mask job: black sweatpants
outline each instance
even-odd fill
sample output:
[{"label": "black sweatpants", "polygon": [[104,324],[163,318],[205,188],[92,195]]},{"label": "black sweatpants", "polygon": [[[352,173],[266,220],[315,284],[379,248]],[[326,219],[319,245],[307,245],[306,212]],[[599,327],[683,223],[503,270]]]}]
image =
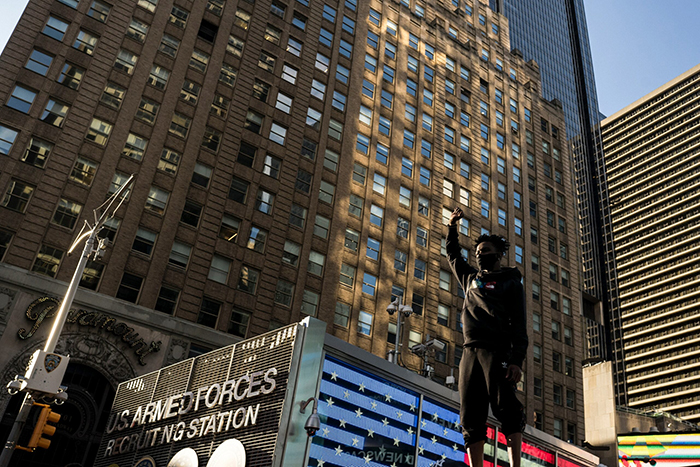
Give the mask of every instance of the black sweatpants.
[{"label": "black sweatpants", "polygon": [[523,406],[517,398],[515,392],[515,386],[506,380],[507,363],[493,351],[479,348],[465,347],[463,353],[460,364],[460,371],[459,390],[461,403],[460,410],[460,416],[463,434],[466,446],[473,443],[486,440],[488,411],[489,403],[496,418],[500,421],[502,426],[501,431],[507,436],[518,432],[522,432],[525,426],[525,415]]}]

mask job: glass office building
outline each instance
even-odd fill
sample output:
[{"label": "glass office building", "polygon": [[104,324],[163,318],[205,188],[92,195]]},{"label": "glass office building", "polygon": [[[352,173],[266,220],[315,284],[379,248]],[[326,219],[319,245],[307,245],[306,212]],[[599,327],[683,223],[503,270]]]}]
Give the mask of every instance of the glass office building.
[{"label": "glass office building", "polygon": [[611,359],[615,366],[616,391],[619,403],[624,403],[625,382],[620,332],[620,321],[612,237],[605,170],[599,126],[602,116],[599,110],[583,0],[489,0],[490,7],[509,19],[511,48],[521,50],[524,60],[535,60],[540,68],[543,98],[561,100],[566,122],[566,136],[570,143],[575,165],[575,177],[580,219],[581,253],[583,269],[582,291],[589,296],[584,298],[584,310],[588,339],[587,357],[591,359]]}]

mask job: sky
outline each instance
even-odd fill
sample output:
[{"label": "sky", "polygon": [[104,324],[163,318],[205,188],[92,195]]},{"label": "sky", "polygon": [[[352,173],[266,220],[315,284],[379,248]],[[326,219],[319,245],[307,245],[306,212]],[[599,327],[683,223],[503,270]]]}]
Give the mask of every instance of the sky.
[{"label": "sky", "polygon": [[[595,73],[600,111],[608,117],[700,63],[700,44],[698,32],[698,20],[700,16],[700,0],[584,0]],[[4,48],[7,41],[26,5],[27,0],[0,0],[0,50]]]}]

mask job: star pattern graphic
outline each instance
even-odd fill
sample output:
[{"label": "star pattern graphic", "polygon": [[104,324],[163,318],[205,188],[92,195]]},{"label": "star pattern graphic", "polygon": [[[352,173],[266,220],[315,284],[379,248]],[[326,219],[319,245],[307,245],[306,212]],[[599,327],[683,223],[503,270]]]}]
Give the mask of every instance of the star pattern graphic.
[{"label": "star pattern graphic", "polygon": [[322,435],[323,437],[327,437],[328,433],[329,435],[330,430],[326,427],[324,427],[322,431]]},{"label": "star pattern graphic", "polygon": [[368,429],[368,433],[367,436],[370,437],[374,437],[374,432],[375,434],[374,430],[370,429]]},{"label": "star pattern graphic", "polygon": [[331,374],[331,380],[333,381],[337,381],[337,376],[338,376],[337,372],[333,371]]},{"label": "star pattern graphic", "polygon": [[339,421],[340,427],[345,428],[346,428],[346,421],[344,419],[340,419]]},{"label": "star pattern graphic", "polygon": [[434,421],[437,421],[438,420],[438,416],[437,412],[435,412],[432,417],[433,422]]},{"label": "star pattern graphic", "polygon": [[433,435],[432,439],[431,437],[432,444],[435,444],[437,442],[437,438]]},{"label": "star pattern graphic", "polygon": [[335,455],[338,456],[342,454],[344,452],[339,444],[335,449]]},{"label": "star pattern graphic", "polygon": [[329,397],[326,401],[329,407],[333,405],[334,403],[333,399],[331,398],[333,397]]},{"label": "star pattern graphic", "polygon": [[371,402],[371,407],[373,410],[377,408],[377,403],[374,401]]},{"label": "star pattern graphic", "polygon": [[370,463],[371,459],[371,458],[368,453],[364,458],[365,463],[368,464]]},{"label": "star pattern graphic", "polygon": [[349,399],[350,394],[348,390],[345,390],[343,395],[344,399]]},{"label": "star pattern graphic", "polygon": [[385,417],[382,421],[382,422],[384,425],[385,426],[389,425],[389,420]]},{"label": "star pattern graphic", "polygon": [[409,435],[413,435],[414,431],[412,427],[409,427],[408,426],[407,431]]},{"label": "star pattern graphic", "polygon": [[358,389],[360,392],[364,392],[365,390],[365,386],[364,382],[361,382]]},{"label": "star pattern graphic", "polygon": [[391,403],[392,396],[390,396],[392,395],[387,393],[385,396],[385,401]]},{"label": "star pattern graphic", "polygon": [[425,448],[421,445],[419,445],[418,451],[419,449],[419,454],[424,454],[424,450]]},{"label": "star pattern graphic", "polygon": [[453,444],[452,449],[453,447],[453,451],[456,451],[454,452],[458,451],[459,447],[457,444]]},{"label": "star pattern graphic", "polygon": [[359,407],[358,408],[355,412],[357,417],[360,418],[361,418],[363,413]]},{"label": "star pattern graphic", "polygon": [[397,411],[396,414],[398,420],[401,420],[402,418],[403,413],[399,411]]},{"label": "star pattern graphic", "polygon": [[320,459],[318,459],[317,467],[324,467],[325,461]]},{"label": "star pattern graphic", "polygon": [[358,446],[359,440],[357,437],[353,437],[352,440],[352,446]]},{"label": "star pattern graphic", "polygon": [[447,436],[448,435],[448,431],[447,428],[444,428],[443,431],[443,436]]},{"label": "star pattern graphic", "polygon": [[393,439],[394,443],[394,446],[399,446],[400,441],[398,437],[397,437]]},{"label": "star pattern graphic", "polygon": [[415,411],[416,407],[415,403],[411,402],[411,403],[409,407],[410,411]]}]

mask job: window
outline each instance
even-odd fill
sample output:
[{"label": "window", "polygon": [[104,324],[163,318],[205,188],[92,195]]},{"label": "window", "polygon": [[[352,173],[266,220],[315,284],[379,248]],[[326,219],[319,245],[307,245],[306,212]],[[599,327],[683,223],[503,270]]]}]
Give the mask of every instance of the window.
[{"label": "window", "polygon": [[260,55],[258,63],[258,67],[262,68],[262,69],[272,73],[274,70],[275,62],[276,58],[273,56],[263,51]]},{"label": "window", "polygon": [[240,226],[240,220],[234,217],[224,213],[221,223],[219,231],[218,236],[230,242],[236,240]]},{"label": "window", "polygon": [[274,302],[286,307],[290,307],[291,306],[294,289],[294,285],[291,283],[280,279],[277,283],[276,288]]},{"label": "window", "polygon": [[398,217],[397,224],[397,236],[402,238],[409,239],[410,222],[402,217]]},{"label": "window", "polygon": [[[268,232],[254,225],[251,228],[248,240],[246,246],[247,248],[260,253],[264,253],[265,249],[266,241],[268,236]],[[238,227],[236,227],[236,232],[238,231]]]},{"label": "window", "polygon": [[138,299],[143,281],[143,278],[136,276],[125,271],[116,294],[116,298],[136,303]]},{"label": "window", "polygon": [[354,35],[355,29],[355,21],[346,16],[343,17],[342,26],[342,30],[348,33],[349,34]]},{"label": "window", "polygon": [[439,280],[439,285],[440,289],[448,291],[448,292],[451,291],[451,273],[447,271],[443,270],[440,271]]},{"label": "window", "polygon": [[370,154],[369,153],[369,149],[370,141],[369,137],[361,133],[358,133],[356,147],[357,150],[362,153],[366,155]]},{"label": "window", "polygon": [[295,84],[298,72],[298,70],[294,68],[287,64],[284,64],[282,74],[282,79],[292,84]]},{"label": "window", "polygon": [[564,244],[565,243],[560,243],[560,257],[563,259],[568,259],[568,245]]},{"label": "window", "polygon": [[[40,168],[44,167],[53,147],[53,144],[34,137],[32,137],[26,150],[21,159],[24,162]],[[17,133],[5,127],[0,126],[0,154],[8,154],[13,141]]]},{"label": "window", "polygon": [[154,309],[160,311],[169,315],[173,315],[176,309],[180,291],[177,289],[162,285],[160,289]]},{"label": "window", "polygon": [[504,200],[506,199],[506,185],[498,181],[497,186],[497,195],[499,199]]},{"label": "window", "polygon": [[564,343],[567,345],[572,346],[574,345],[573,340],[573,329],[567,326],[564,326]]},{"label": "window", "polygon": [[347,99],[345,95],[338,91],[334,91],[333,96],[332,105],[333,107],[341,112],[344,112]]},{"label": "window", "polygon": [[131,75],[138,60],[138,56],[126,50],[121,49],[118,54],[113,67],[117,70],[121,71],[129,75]]},{"label": "window", "polygon": [[247,334],[251,314],[243,311],[233,308],[232,311],[228,329],[227,332],[240,337],[245,338]]},{"label": "window", "polygon": [[373,204],[370,211],[370,222],[375,225],[381,228],[383,223],[384,209],[378,206]]},{"label": "window", "polygon": [[169,57],[174,58],[176,57],[180,42],[180,41],[166,34],[165,33],[162,37],[158,50],[160,52]]},{"label": "window", "polygon": [[171,149],[163,148],[160,155],[160,159],[158,162],[158,169],[168,173],[173,174],[177,172],[177,167],[180,162],[181,155]]},{"label": "window", "polygon": [[168,261],[169,263],[179,267],[186,268],[189,261],[189,258],[191,253],[192,247],[188,245],[177,240],[175,240],[172,247]]},{"label": "window", "polygon": [[302,298],[301,312],[309,316],[316,316],[320,298],[319,294],[316,293],[309,290],[304,290]]},{"label": "window", "polygon": [[[12,147],[18,134],[18,132],[2,125],[0,125],[0,154],[9,154]],[[35,138],[31,138],[30,145],[22,160],[38,167],[43,167],[45,163],[46,157],[52,146],[48,147],[48,150],[42,159],[38,153],[29,159],[30,152],[29,152]],[[43,144],[48,145],[48,142]],[[37,159],[39,163],[37,165]]]},{"label": "window", "polygon": [[373,315],[365,311],[360,311],[358,318],[358,333],[369,336],[371,336],[372,330],[372,323]]},{"label": "window", "polygon": [[358,195],[350,194],[348,213],[357,217],[362,217],[363,199],[357,196]]},{"label": "window", "polygon": [[145,208],[151,211],[161,215],[163,214],[169,197],[169,193],[157,187],[153,186],[150,189],[145,205]]},{"label": "window", "polygon": [[54,17],[50,16],[42,32],[46,35],[50,37],[59,41],[62,41],[69,24]]},{"label": "window", "polygon": [[36,257],[31,270],[34,272],[51,277],[55,277],[61,261],[64,255],[64,251],[46,245],[42,245]]},{"label": "window", "polygon": [[566,376],[574,377],[573,363],[573,359],[570,357],[565,357],[565,371],[564,371]]},{"label": "window", "polygon": [[[570,272],[562,268],[561,271],[561,284],[567,287],[570,287]],[[567,301],[569,302],[569,306],[568,307],[569,313],[566,314],[570,314],[570,302],[569,299],[564,298],[564,303],[565,305]],[[563,305],[563,312],[567,309]]]},{"label": "window", "polygon": [[230,100],[221,95],[217,94],[214,97],[210,110],[210,115],[214,115],[225,119],[227,115]]},{"label": "window", "polygon": [[277,144],[284,145],[285,140],[287,131],[287,129],[281,125],[273,121],[270,131],[269,135],[269,139]]},{"label": "window", "polygon": [[237,289],[252,294],[256,293],[260,272],[246,265],[244,265],[241,267]]},{"label": "window", "polygon": [[169,18],[169,23],[173,24],[177,27],[183,29],[185,28],[186,24],[189,14],[189,12],[177,6],[173,6]]},{"label": "window", "polygon": [[420,167],[419,173],[419,177],[420,183],[426,186],[430,186],[431,173],[430,170],[424,167]]},{"label": "window", "polygon": [[427,217],[429,213],[430,203],[429,199],[422,196],[419,196],[418,209],[418,213]]},{"label": "window", "polygon": [[489,202],[485,200],[481,200],[481,215],[484,217],[488,218],[490,215],[490,206]]},{"label": "window", "polygon": [[397,46],[391,42],[387,41],[386,43],[385,41],[385,54],[389,59],[393,60],[396,58],[397,50]]},{"label": "window", "polygon": [[240,8],[238,8],[235,13],[234,25],[246,30],[248,29],[251,17],[251,14]]},{"label": "window", "polygon": [[186,199],[181,216],[180,222],[197,228],[201,215],[202,211],[202,206],[195,202],[189,199]]},{"label": "window", "polygon": [[409,54],[408,57],[408,62],[407,66],[409,71],[416,73],[418,72],[418,66],[419,60],[413,56]]},{"label": "window", "polygon": [[131,38],[135,40],[140,43],[143,43],[148,32],[149,25],[138,20],[132,17],[128,30],[127,28],[126,36]]},{"label": "window", "polygon": [[36,96],[36,92],[29,90],[18,85],[14,88],[10,97],[7,102],[7,106],[22,112],[27,114]]},{"label": "window", "polygon": [[349,69],[345,67],[340,64],[337,64],[336,69],[336,74],[335,76],[338,81],[344,84],[348,84],[350,71]]},{"label": "window", "polygon": [[54,57],[50,55],[44,53],[38,50],[34,49],[31,54],[24,68],[26,68],[39,74],[45,77],[54,58]]},{"label": "window", "polygon": [[154,123],[159,109],[159,104],[155,102],[145,98],[141,98],[139,106],[136,112],[135,118],[151,125]]},{"label": "window", "polygon": [[255,209],[265,214],[270,214],[274,203],[274,195],[262,189],[259,189],[256,198]]},{"label": "window", "polygon": [[438,324],[445,326],[449,326],[449,308],[446,306],[442,304],[438,304],[437,316],[437,320]]},{"label": "window", "polygon": [[332,205],[335,191],[335,186],[330,183],[325,181],[326,180],[321,180],[319,192],[319,200]]},{"label": "window", "polygon": [[78,157],[72,170],[70,175],[70,179],[78,183],[86,186],[90,186],[95,176],[98,164],[81,157]]},{"label": "window", "polygon": [[507,223],[507,219],[506,212],[503,210],[499,208],[498,211],[498,222],[501,226],[505,227]]},{"label": "window", "polygon": [[325,263],[325,255],[319,253],[312,250],[309,255],[309,259],[307,267],[307,271],[311,274],[322,276]]},{"label": "window", "polygon": [[343,327],[347,327],[349,320],[351,309],[350,305],[345,303],[337,302],[336,305],[334,319],[334,324],[339,325]]},{"label": "window", "polygon": [[[243,50],[245,43],[243,40],[233,35],[230,35],[227,42],[226,51],[236,57],[242,57]],[[190,63],[191,67],[200,71],[203,73],[206,68],[206,62],[208,62],[208,56],[205,55],[198,58],[197,59],[193,53]],[[274,57],[271,65],[274,66]],[[195,52],[202,53],[195,50]]]},{"label": "window", "polygon": [[[286,51],[300,58],[302,51],[303,47],[303,43],[290,36],[287,43]],[[277,42],[279,42],[279,37],[277,37]],[[272,35],[271,37],[273,38],[276,36]],[[272,40],[268,39],[272,42]],[[281,30],[280,33],[281,35]]]},{"label": "window", "polygon": [[182,86],[179,97],[185,102],[189,104],[195,105],[197,103],[200,91],[201,91],[201,86],[189,80],[185,79]]},{"label": "window", "polygon": [[105,146],[105,145],[113,127],[113,125],[109,123],[103,121],[96,118],[93,118],[85,138],[90,141],[92,141],[101,146]]},{"label": "window", "polygon": [[369,236],[367,242],[366,255],[367,257],[376,261],[380,260],[379,259],[381,244],[380,242],[370,237]]},{"label": "window", "polygon": [[481,188],[485,191],[489,191],[490,189],[490,177],[482,172],[481,177]]},{"label": "window", "polygon": [[373,179],[373,191],[378,193],[385,196],[386,188],[387,179],[381,175],[377,173],[375,173]]},{"label": "window", "polygon": [[197,162],[194,167],[193,174],[191,180],[192,183],[199,186],[203,188],[207,188],[211,179],[213,170],[212,168]]},{"label": "window", "polygon": [[309,194],[311,189],[312,178],[312,174],[303,170],[304,169],[298,169],[295,187],[296,190]]},{"label": "window", "polygon": [[319,70],[324,73],[327,73],[329,69],[330,59],[326,56],[320,53],[317,53],[315,63],[315,68]]},{"label": "window", "polygon": [[321,120],[322,116],[321,112],[309,107],[307,111],[306,124],[316,131],[320,129]]},{"label": "window", "polygon": [[72,230],[74,227],[81,212],[83,206],[75,202],[62,198],[61,198],[52,219],[52,223]]},{"label": "window", "polygon": [[454,197],[454,193],[455,187],[454,183],[446,179],[443,179],[443,194],[449,198],[453,198]]},{"label": "window", "polygon": [[360,237],[360,233],[350,228],[346,228],[344,246],[352,251],[357,251]]},{"label": "window", "polygon": [[166,86],[170,73],[169,71],[157,65],[153,65],[148,79],[148,84],[160,90],[164,90]]},{"label": "window", "polygon": [[129,133],[127,140],[121,154],[125,156],[130,157],[138,161],[142,160],[144,155],[148,140],[142,137],[132,133]]},{"label": "window", "polygon": [[409,121],[415,123],[416,119],[416,107],[408,103],[405,103],[405,119]]},{"label": "window", "polygon": [[332,47],[333,35],[334,34],[324,28],[321,28],[320,33],[319,39],[319,43],[326,46],[327,47]]},{"label": "window", "polygon": [[371,296],[375,296],[376,292],[377,284],[377,277],[369,273],[365,272],[363,277],[362,288],[362,292],[366,294]]}]

